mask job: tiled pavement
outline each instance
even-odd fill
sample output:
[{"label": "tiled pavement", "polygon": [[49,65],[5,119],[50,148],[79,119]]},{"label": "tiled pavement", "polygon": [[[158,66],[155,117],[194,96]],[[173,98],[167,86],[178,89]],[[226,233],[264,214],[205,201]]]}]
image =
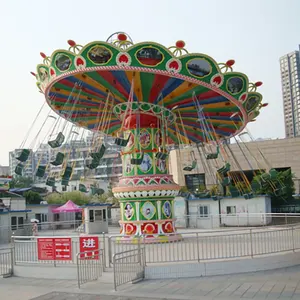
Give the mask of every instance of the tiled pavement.
[{"label": "tiled pavement", "polygon": [[5,300],[27,300],[31,299],[40,300],[129,300],[180,299],[209,300],[214,299],[218,300],[251,299],[259,300],[266,299],[286,299],[300,300],[300,266],[264,272],[260,272],[225,276],[220,276],[197,278],[191,278],[172,280],[158,280],[146,281],[135,284],[128,284],[119,288],[118,292],[114,291],[110,276],[104,277],[99,281],[86,284],[79,290],[75,281],[61,280],[31,279],[12,277],[14,278],[0,279],[0,290],[2,295],[5,295]]}]

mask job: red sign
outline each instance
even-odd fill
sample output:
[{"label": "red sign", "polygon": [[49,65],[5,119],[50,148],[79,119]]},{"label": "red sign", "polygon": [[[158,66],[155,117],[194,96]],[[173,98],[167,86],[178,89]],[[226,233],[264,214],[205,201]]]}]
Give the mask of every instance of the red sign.
[{"label": "red sign", "polygon": [[53,238],[39,238],[37,239],[38,255],[38,260],[53,260],[55,259],[55,255],[54,248]]},{"label": "red sign", "polygon": [[72,260],[72,242],[71,238],[55,238],[54,240],[55,258],[57,260]]},{"label": "red sign", "polygon": [[72,242],[71,238],[38,238],[37,240],[38,254],[38,260],[72,260]]},{"label": "red sign", "polygon": [[80,241],[79,239],[80,245],[80,252],[87,252],[80,255],[80,258],[97,259],[99,259],[99,251],[95,251],[99,249],[99,240],[97,236],[83,236],[85,237],[80,237]]}]

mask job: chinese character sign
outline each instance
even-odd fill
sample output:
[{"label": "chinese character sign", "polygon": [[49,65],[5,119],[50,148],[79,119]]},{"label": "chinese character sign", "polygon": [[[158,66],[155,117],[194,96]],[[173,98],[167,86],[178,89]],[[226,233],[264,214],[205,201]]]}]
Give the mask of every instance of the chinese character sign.
[{"label": "chinese character sign", "polygon": [[80,257],[83,258],[95,259],[99,259],[99,252],[96,250],[99,250],[99,240],[97,236],[87,236],[85,237],[80,237],[80,252],[85,252],[87,253],[82,253]]},{"label": "chinese character sign", "polygon": [[38,238],[37,240],[38,254],[38,260],[72,260],[72,242],[71,238]]}]

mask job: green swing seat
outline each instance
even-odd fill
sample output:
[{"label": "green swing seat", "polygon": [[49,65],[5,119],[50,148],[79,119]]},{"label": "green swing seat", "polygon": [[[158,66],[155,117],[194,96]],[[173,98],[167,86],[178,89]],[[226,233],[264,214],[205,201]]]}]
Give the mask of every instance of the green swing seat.
[{"label": "green swing seat", "polygon": [[271,175],[268,173],[264,173],[260,176],[262,181],[265,182],[271,179]]},{"label": "green swing seat", "polygon": [[156,157],[157,159],[166,160],[168,156],[168,153],[167,153],[160,151],[156,153]]},{"label": "green swing seat", "polygon": [[85,193],[89,192],[88,191],[85,185],[83,184],[79,184],[79,191]]},{"label": "green swing seat", "polygon": [[94,152],[90,153],[90,156],[94,159],[96,159],[100,161],[100,160],[103,156],[105,152],[106,148],[103,143],[100,148],[97,152]]},{"label": "green swing seat", "polygon": [[46,181],[46,185],[48,186],[55,187],[55,177],[48,177]]},{"label": "green swing seat", "polygon": [[250,193],[245,193],[243,196],[245,199],[246,200],[252,199],[254,197],[253,192],[248,192]]},{"label": "green swing seat", "polygon": [[231,195],[232,198],[235,198],[240,196],[240,194],[238,190],[235,186],[231,185],[229,187],[229,191]]},{"label": "green swing seat", "polygon": [[270,179],[277,179],[278,175],[278,172],[274,169],[270,169],[269,171]]},{"label": "green swing seat", "polygon": [[224,174],[230,171],[230,164],[227,162],[223,167],[217,170],[218,173],[220,174]]},{"label": "green swing seat", "polygon": [[92,169],[90,170],[95,169],[99,166],[100,162],[100,159],[94,159],[96,158],[92,159],[91,163],[86,164],[87,168]]},{"label": "green swing seat", "polygon": [[24,167],[25,166],[21,163],[20,163],[16,166],[15,171],[15,173],[20,176],[22,176]]},{"label": "green swing seat", "polygon": [[56,156],[55,160],[50,162],[51,165],[58,166],[62,164],[64,160],[65,155],[61,152],[58,152],[56,155]]},{"label": "green swing seat", "polygon": [[217,146],[217,151],[214,153],[210,153],[205,155],[206,159],[209,160],[213,159],[217,159],[219,154],[219,146]]},{"label": "green swing seat", "polygon": [[30,150],[28,149],[22,149],[22,150],[19,156],[15,158],[21,162],[26,162],[30,154]]},{"label": "green swing seat", "polygon": [[126,147],[130,139],[130,135],[131,137],[130,133],[127,139],[120,138],[116,138],[115,140],[115,144],[122,147]]},{"label": "green swing seat", "polygon": [[62,178],[61,183],[62,186],[68,186],[69,184],[69,179],[65,178]]},{"label": "green swing seat", "polygon": [[221,196],[217,195],[213,195],[212,198],[214,201],[220,200],[223,198]]},{"label": "green swing seat", "polygon": [[63,179],[69,180],[72,174],[73,170],[74,169],[70,166],[67,166],[64,171],[64,174],[62,176]]},{"label": "green swing seat", "polygon": [[63,143],[65,139],[65,137],[62,132],[59,132],[57,136],[54,140],[50,141],[48,141],[49,146],[52,148],[56,148],[60,147]]},{"label": "green swing seat", "polygon": [[139,165],[143,162],[144,156],[144,152],[142,152],[141,156],[136,158],[131,158],[131,164],[134,165]]},{"label": "green swing seat", "polygon": [[92,186],[91,187],[92,195],[97,195],[95,194],[100,195],[101,195],[105,192],[104,191],[103,189]]},{"label": "green swing seat", "polygon": [[37,170],[35,175],[37,176],[35,177],[44,177],[46,170],[46,166],[44,165],[40,165]]},{"label": "green swing seat", "polygon": [[230,185],[231,181],[231,178],[230,177],[226,177],[224,178],[223,178],[222,182],[222,186],[226,186]]},{"label": "green swing seat", "polygon": [[287,190],[286,186],[283,186],[274,190],[274,195],[277,196],[282,196],[286,194]]},{"label": "green swing seat", "polygon": [[182,169],[185,171],[191,171],[196,168],[197,164],[197,162],[195,159],[190,166],[187,166]]}]

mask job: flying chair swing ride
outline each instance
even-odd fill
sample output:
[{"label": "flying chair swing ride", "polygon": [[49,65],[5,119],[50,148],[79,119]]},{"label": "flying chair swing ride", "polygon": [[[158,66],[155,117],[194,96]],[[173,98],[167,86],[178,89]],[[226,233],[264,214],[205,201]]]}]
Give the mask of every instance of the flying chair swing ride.
[{"label": "flying chair swing ride", "polygon": [[[168,159],[170,150],[175,148],[179,152],[187,147],[190,149],[190,163],[183,168],[183,172],[192,172],[200,162],[208,175],[214,177],[216,183],[225,188],[234,184],[238,192],[248,199],[253,197],[253,188],[242,171],[226,140],[241,134],[248,122],[255,121],[261,108],[268,104],[262,104],[262,95],[256,91],[262,82],[250,83],[246,74],[233,71],[234,59],[219,64],[210,56],[199,53],[189,53],[183,40],[177,41],[175,45],[169,48],[154,42],[133,43],[132,39],[125,32],[117,32],[104,41],[96,41],[83,46],[68,39],[69,50],[55,50],[50,57],[41,52],[43,62],[37,66],[37,72],[32,74],[36,77],[38,90],[44,95],[47,103],[55,115],[48,114],[47,119],[52,118],[53,124],[48,144],[57,154],[48,166],[39,162],[35,175],[43,179],[47,173],[46,185],[53,187],[58,180],[67,185],[77,164],[69,162],[70,149],[64,146],[74,140],[81,141],[86,131],[93,132],[93,138],[85,167],[90,173],[98,167],[107,149],[104,136],[112,136],[122,158],[123,170],[118,185],[113,188],[114,196],[119,199],[121,210],[121,234],[124,240],[131,240],[143,233],[159,241],[179,240],[181,236],[175,231],[174,198],[178,193],[180,188],[169,173]],[[284,188],[276,178],[276,172],[273,168],[266,172],[261,165],[261,184],[271,184],[278,193],[284,193]],[[26,167],[31,150],[23,142],[16,173],[20,176]],[[58,178],[46,172],[56,165],[63,170]],[[83,180],[79,189],[83,192],[88,192]],[[213,196],[216,200],[221,198],[222,194],[217,191]],[[246,143],[239,142],[240,149],[244,152]],[[240,171],[239,175],[230,171],[233,166]]]}]

